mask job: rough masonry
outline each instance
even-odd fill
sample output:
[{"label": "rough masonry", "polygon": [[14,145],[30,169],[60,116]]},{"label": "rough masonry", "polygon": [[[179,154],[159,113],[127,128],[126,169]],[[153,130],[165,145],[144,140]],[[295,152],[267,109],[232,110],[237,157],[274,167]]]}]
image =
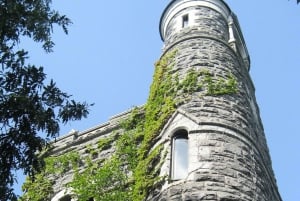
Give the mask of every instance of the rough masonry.
[{"label": "rough masonry", "polygon": [[[144,200],[163,201],[209,201],[281,201],[272,167],[268,148],[255,97],[255,89],[249,74],[250,60],[246,46],[237,18],[224,1],[220,0],[172,0],[163,12],[160,22],[160,32],[164,45],[162,55],[165,55],[172,51],[176,51],[173,63],[172,73],[182,81],[191,69],[200,72],[204,70],[209,72],[214,80],[222,79],[227,80],[230,74],[235,77],[237,82],[237,93],[218,95],[209,95],[203,90],[199,90],[187,95],[188,97],[176,110],[160,131],[158,139],[154,147],[162,145],[166,156],[161,156],[160,176],[165,179],[160,184],[153,188]],[[119,123],[130,115],[130,111],[114,117],[108,122],[80,133],[74,132],[60,138],[53,144],[52,155],[58,155],[72,151],[77,151],[84,156],[88,145],[95,148],[97,141],[116,133],[123,134]],[[188,134],[188,170],[186,178],[173,180],[171,175],[173,166],[174,154],[174,134],[179,130],[185,130]],[[54,194],[51,201],[72,200],[66,197],[65,185],[72,180],[72,170],[62,178],[57,178],[54,186]],[[97,154],[94,159],[95,161],[108,158],[115,150],[113,142],[111,146]]]}]

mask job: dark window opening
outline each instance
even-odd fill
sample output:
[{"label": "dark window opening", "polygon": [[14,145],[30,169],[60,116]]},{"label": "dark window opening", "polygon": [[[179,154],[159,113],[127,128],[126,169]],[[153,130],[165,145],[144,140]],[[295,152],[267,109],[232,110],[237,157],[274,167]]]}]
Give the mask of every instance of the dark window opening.
[{"label": "dark window opening", "polygon": [[178,130],[174,135],[172,139],[172,154],[171,177],[174,180],[178,180],[186,178],[188,174],[188,132],[185,130]]},{"label": "dark window opening", "polygon": [[71,199],[72,199],[70,195],[65,195],[65,196],[59,199],[59,201],[71,201]]},{"label": "dark window opening", "polygon": [[188,26],[189,20],[189,16],[188,15],[184,15],[183,17],[182,15],[182,28],[184,28]]}]

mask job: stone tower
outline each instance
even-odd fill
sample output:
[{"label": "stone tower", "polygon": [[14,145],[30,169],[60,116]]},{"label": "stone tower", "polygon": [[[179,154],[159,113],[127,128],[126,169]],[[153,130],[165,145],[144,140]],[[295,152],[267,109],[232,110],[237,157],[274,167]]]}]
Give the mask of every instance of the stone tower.
[{"label": "stone tower", "polygon": [[[198,90],[189,95],[189,99],[180,105],[164,129],[160,143],[164,142],[166,147],[171,147],[162,169],[161,175],[170,174],[170,180],[163,185],[159,193],[150,200],[204,200],[227,201],[281,201],[273,171],[271,165],[271,161],[259,112],[255,97],[255,89],[249,74],[250,60],[246,46],[237,18],[224,1],[220,0],[172,0],[164,11],[160,21],[160,31],[161,37],[164,42],[163,55],[175,50],[176,54],[172,71],[182,80],[191,70],[200,72],[204,69],[210,73],[215,84],[202,82],[206,89]],[[236,78],[236,92],[228,90],[223,93],[213,92],[209,85],[216,85],[229,79],[230,75]],[[201,79],[200,73],[197,80]]]},{"label": "stone tower", "polygon": [[39,198],[54,201],[89,200],[142,201],[273,201],[282,201],[277,186],[258,108],[255,98],[255,89],[249,75],[250,59],[237,18],[224,1],[220,0],[172,0],[165,9],[160,20],[160,34],[164,44],[162,56],[156,66],[156,70],[148,101],[145,105],[112,117],[108,122],[82,132],[74,131],[56,140],[48,153],[45,172],[37,176],[36,185],[27,184],[27,194],[23,195],[23,200],[33,200]]}]

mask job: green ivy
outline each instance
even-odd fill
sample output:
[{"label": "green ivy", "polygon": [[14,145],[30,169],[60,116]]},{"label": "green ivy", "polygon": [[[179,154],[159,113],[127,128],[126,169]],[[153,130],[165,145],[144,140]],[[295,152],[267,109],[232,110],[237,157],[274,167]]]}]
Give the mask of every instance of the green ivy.
[{"label": "green ivy", "polygon": [[124,173],[123,169],[123,161],[115,156],[110,159],[105,161],[103,164],[95,163],[92,161],[86,161],[87,165],[83,171],[77,170],[74,175],[73,180],[67,186],[72,188],[75,195],[78,200],[88,200],[89,198],[93,198],[100,201],[123,200],[130,200],[130,191],[127,189],[126,184],[128,180],[128,176]]},{"label": "green ivy", "polygon": [[156,63],[154,76],[153,77],[153,82],[150,88],[150,92],[149,97],[145,106],[145,120],[143,128],[143,140],[139,146],[138,153],[138,163],[133,172],[135,182],[133,186],[133,201],[139,201],[144,200],[155,183],[160,180],[156,171],[158,165],[159,165],[162,146],[158,146],[151,151],[156,141],[156,138],[166,122],[175,110],[176,106],[175,99],[176,91],[170,89],[173,89],[173,80],[171,70],[175,64],[174,59],[177,52],[176,50],[167,54]]},{"label": "green ivy", "polygon": [[218,78],[217,80],[213,80],[213,76],[208,73],[204,74],[203,85],[205,85],[207,89],[207,91],[206,95],[227,95],[234,94],[238,93],[238,84],[236,78],[231,74],[227,74],[227,78],[226,79],[222,78]]},{"label": "green ivy", "polygon": [[188,71],[186,76],[184,80],[180,83],[178,81],[179,90],[182,90],[184,94],[185,93],[191,94],[191,93],[202,90],[203,85],[200,81],[199,83],[199,75],[200,77],[201,73],[199,73],[193,68]]},{"label": "green ivy", "polygon": [[100,152],[103,150],[109,149],[112,145],[113,142],[117,139],[118,135],[117,133],[114,133],[108,137],[103,138],[98,141],[97,144],[97,149],[93,151]]},{"label": "green ivy", "polygon": [[28,177],[27,176],[26,180],[23,185],[22,188],[23,191],[26,192],[23,196],[18,199],[21,201],[49,201],[53,192],[53,182],[43,173],[42,173],[35,176],[35,180],[33,181]]},{"label": "green ivy", "polygon": [[[227,74],[226,79],[214,76],[208,69],[197,70],[193,68],[188,71],[184,79],[180,80],[178,75],[172,71],[175,64],[176,49],[166,54],[156,63],[155,70],[148,100],[144,106],[140,108],[137,107],[133,109],[128,117],[120,124],[123,134],[115,133],[98,141],[96,148],[89,145],[85,148],[89,156],[84,158],[76,152],[66,153],[60,156],[54,156],[46,158],[46,167],[44,172],[36,176],[37,179],[33,182],[27,179],[23,187],[26,192],[21,200],[43,201],[50,197],[53,192],[52,186],[53,180],[49,179],[61,176],[71,169],[74,173],[73,179],[66,187],[72,188],[73,192],[77,199],[82,200],[87,200],[92,197],[98,201],[109,201],[113,200],[124,201],[140,201],[145,200],[153,188],[160,183],[165,181],[166,177],[159,177],[160,168],[167,153],[163,153],[163,145],[154,146],[158,140],[158,136],[163,127],[179,105],[189,100],[189,96],[196,92],[204,92],[201,94],[212,96],[238,93],[237,80],[232,74]],[[98,154],[114,146],[114,152],[109,159],[94,161],[93,156]],[[78,165],[83,162],[84,169]]]},{"label": "green ivy", "polygon": [[[56,178],[60,177],[70,170],[73,169],[78,169],[79,164],[80,160],[80,155],[76,152],[70,152],[57,156],[53,156],[45,158],[45,166],[44,170],[40,173],[35,175],[34,180],[28,177],[26,179],[22,187],[23,192],[25,192],[24,195],[19,198],[20,201],[48,201],[53,194],[53,185]],[[50,177],[48,177],[51,176],[51,180]]]},{"label": "green ivy", "polygon": [[50,174],[58,176],[58,177],[61,176],[70,170],[78,168],[80,160],[80,156],[78,152],[72,151],[58,156],[54,156],[48,157],[45,159],[46,166],[45,164],[45,172],[47,175]]}]

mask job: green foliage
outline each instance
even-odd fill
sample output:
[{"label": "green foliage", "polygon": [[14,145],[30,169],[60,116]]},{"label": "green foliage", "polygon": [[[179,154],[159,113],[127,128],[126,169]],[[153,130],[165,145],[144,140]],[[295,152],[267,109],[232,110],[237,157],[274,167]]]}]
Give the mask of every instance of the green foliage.
[{"label": "green foliage", "polygon": [[[27,200],[36,201],[48,201],[51,197],[53,193],[53,186],[55,179],[60,177],[64,175],[67,171],[72,170],[78,170],[80,159],[81,161],[79,154],[76,152],[71,152],[58,156],[53,156],[45,158],[45,169],[41,172],[35,175],[33,180],[28,177],[22,187],[22,191],[26,192],[21,198],[20,196],[20,201],[29,201]],[[51,174],[52,179],[48,178]]]},{"label": "green foliage", "polygon": [[178,83],[178,93],[191,94],[195,92],[205,91],[205,95],[215,96],[218,95],[223,95],[236,94],[238,91],[238,84],[236,79],[232,74],[228,74],[226,75],[226,79],[221,77],[216,77],[206,69],[203,69],[199,71],[197,71],[193,68],[188,71],[188,72],[185,78],[182,82]]},{"label": "green foliage", "polygon": [[130,130],[142,125],[144,121],[144,113],[140,111],[140,108],[136,107],[134,108],[133,108],[131,112],[129,117],[122,122],[121,123],[121,127],[126,130]]},{"label": "green foliage", "polygon": [[214,80],[214,77],[207,71],[202,71],[201,70],[200,75],[202,74],[204,76],[202,82],[203,86],[205,86],[207,90],[206,95],[223,95],[236,94],[238,91],[238,84],[236,79],[232,74],[228,74],[227,76],[228,78],[227,79],[221,78]]},{"label": "green foliage", "polygon": [[136,134],[140,132],[138,132],[137,129],[135,129],[131,130],[125,131],[125,133],[121,135],[116,144],[116,157],[123,160],[125,162],[124,165],[126,165],[128,171],[132,171],[136,166],[138,161],[137,158],[137,153],[139,141],[139,135]]},{"label": "green foliage", "polygon": [[[34,201],[49,201],[53,192],[53,188],[52,187],[53,183],[42,173],[35,176],[35,180],[33,182],[28,176],[22,187],[23,191],[26,191],[26,194],[25,194],[18,200],[23,201],[29,201],[27,200]],[[25,190],[29,189],[31,190],[27,191]]]},{"label": "green foliage", "polygon": [[32,39],[36,42],[40,42],[43,43],[43,48],[48,52],[52,50],[54,43],[51,38],[51,35],[53,31],[53,27],[55,24],[63,28],[64,32],[66,33],[68,32],[67,27],[71,22],[69,18],[64,15],[60,15],[57,11],[51,9],[52,0],[46,0],[24,1],[17,0],[5,1],[1,0],[0,17],[0,40],[2,45],[7,44],[12,44],[14,45],[20,41],[20,37],[28,37]]},{"label": "green foliage", "polygon": [[79,154],[77,152],[71,151],[73,152],[68,152],[68,153],[57,156],[53,156],[45,158],[45,173],[49,175],[50,174],[55,175],[58,177],[62,176],[64,174],[68,171],[72,169],[78,169],[79,163],[81,159],[80,158]]},{"label": "green foliage", "polygon": [[[154,147],[158,139],[159,134],[167,121],[181,103],[179,103],[177,97],[182,96],[188,100],[189,96],[196,92],[202,92],[203,95],[221,95],[237,93],[237,82],[235,77],[229,73],[226,78],[215,77],[206,68],[199,71],[193,68],[188,71],[186,76],[180,81],[178,75],[173,73],[174,59],[177,51],[173,50],[164,56],[156,63],[155,70],[148,100],[146,104],[141,108],[135,107],[130,114],[121,124],[122,134],[116,132],[98,141],[96,147],[90,145],[86,146],[86,152],[90,156],[83,158],[73,152],[64,154],[60,156],[47,158],[46,163],[46,167],[44,175],[51,175],[55,177],[59,177],[71,169],[74,173],[73,180],[66,186],[72,189],[78,200],[87,200],[92,197],[98,201],[108,201],[112,200],[125,201],[143,201],[153,189],[161,183],[165,181],[166,177],[159,177],[162,162],[167,153],[163,153],[163,145]],[[109,159],[95,161],[92,156],[112,147],[113,145],[115,151]],[[34,191],[38,192],[42,189],[36,189],[37,186],[26,185],[30,196]],[[84,169],[78,167],[79,160],[84,164]],[[47,195],[52,192],[50,187]]]},{"label": "green foliage", "polygon": [[126,188],[127,176],[123,171],[122,167],[123,167],[122,161],[115,157],[113,157],[100,166],[98,163],[88,162],[88,165],[83,172],[76,171],[74,177],[73,181],[68,184],[69,187],[71,187],[79,200],[87,200],[92,197],[96,200],[106,201],[115,200],[129,200],[130,195],[130,191]]},{"label": "green foliage", "polygon": [[179,88],[179,89],[183,90],[184,93],[186,93],[190,94],[194,92],[199,91],[202,89],[202,85],[199,81],[199,76],[200,74],[193,68],[189,70],[186,77],[182,82],[178,84]]},{"label": "green foliage", "polygon": [[237,82],[234,76],[230,75],[228,80],[219,78],[218,81],[213,81],[213,75],[207,70],[202,70],[198,72],[194,69],[189,70],[185,78],[180,82],[177,74],[174,76],[172,71],[174,63],[174,58],[178,50],[173,50],[167,54],[158,62],[157,62],[148,100],[145,106],[145,122],[142,130],[144,138],[137,150],[138,158],[138,162],[136,167],[133,171],[134,182],[133,189],[133,200],[136,201],[144,200],[155,185],[162,181],[164,178],[158,177],[162,152],[162,146],[158,146],[153,149],[153,145],[156,143],[158,135],[168,119],[173,113],[180,103],[176,102],[176,96],[184,94],[191,94],[198,91],[202,91],[206,89],[206,95],[221,95],[237,93]]},{"label": "green foliage", "polygon": [[151,150],[156,141],[157,136],[165,123],[175,110],[175,99],[176,91],[171,89],[175,86],[173,86],[173,80],[171,70],[174,64],[174,58],[177,52],[178,51],[174,50],[165,55],[161,60],[156,63],[154,76],[153,77],[153,82],[150,88],[150,92],[148,100],[145,106],[145,121],[143,131],[144,138],[138,150],[138,163],[133,172],[135,182],[133,188],[133,200],[137,201],[142,200],[146,197],[153,186],[159,180],[157,172],[155,170],[160,161],[159,157],[162,150],[161,146],[156,147],[154,150]]},{"label": "green foliage", "polygon": [[97,142],[97,147],[96,151],[95,148],[92,152],[92,155],[94,151],[99,152],[101,152],[99,151],[105,150],[111,147],[113,141],[116,139],[117,135],[118,134],[114,134],[110,136],[102,139]]},{"label": "green foliage", "polygon": [[67,185],[72,188],[74,193],[79,200],[86,200],[91,197],[92,197],[96,200],[102,201],[117,200],[123,201],[132,200],[132,192],[131,188],[132,182],[132,178],[129,177],[129,173],[137,166],[137,157],[138,139],[135,134],[137,129],[132,127],[137,127],[137,119],[139,118],[140,114],[136,108],[132,113],[129,118],[125,120],[122,124],[124,127],[130,125],[130,129],[125,129],[124,133],[119,136],[116,134],[98,141],[98,146],[96,151],[101,152],[105,147],[109,147],[116,140],[115,147],[116,145],[116,150],[112,157],[104,161],[100,161],[97,163],[93,162],[90,157],[84,159],[86,166],[84,170],[80,171],[76,170],[75,175],[72,182]]},{"label": "green foliage", "polygon": [[[25,174],[32,176],[41,169],[42,164],[36,154],[46,145],[50,138],[56,137],[59,132],[59,123],[66,123],[71,120],[78,120],[88,115],[88,104],[75,102],[70,95],[61,91],[56,85],[54,81],[46,82],[46,75],[43,68],[27,64],[28,52],[19,48],[18,44],[22,37],[27,37],[36,42],[42,43],[43,49],[47,52],[51,52],[53,48],[54,44],[51,37],[54,25],[59,25],[67,34],[67,28],[71,21],[65,16],[50,8],[52,0],[40,0],[30,1],[12,0],[6,1],[0,0],[0,15],[0,118],[0,200],[16,200],[12,187],[15,180],[15,170],[22,169]],[[40,137],[39,133],[43,133],[44,137]]]}]

